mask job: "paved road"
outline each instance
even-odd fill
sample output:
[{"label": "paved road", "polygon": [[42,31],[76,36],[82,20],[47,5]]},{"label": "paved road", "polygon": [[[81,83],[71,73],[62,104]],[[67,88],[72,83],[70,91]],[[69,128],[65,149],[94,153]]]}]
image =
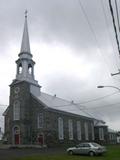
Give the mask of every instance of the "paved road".
[{"label": "paved road", "polygon": [[32,148],[34,149],[0,149],[0,160],[14,160],[14,158],[16,158],[26,156],[33,155],[44,154],[48,154],[50,155],[58,153],[65,153],[65,149],[59,148],[52,148],[44,149],[46,148],[42,149],[36,149]]}]

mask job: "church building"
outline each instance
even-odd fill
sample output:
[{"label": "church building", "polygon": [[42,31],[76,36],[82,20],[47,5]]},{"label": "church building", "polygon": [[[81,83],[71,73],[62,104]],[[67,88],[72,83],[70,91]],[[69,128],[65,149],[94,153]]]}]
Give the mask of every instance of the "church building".
[{"label": "church building", "polygon": [[[79,143],[83,141],[94,141],[95,139],[94,125],[95,119],[89,114],[80,109],[78,105],[73,102],[68,101],[60,98],[55,95],[51,95],[41,92],[41,86],[39,85],[37,80],[35,80],[34,71],[35,61],[34,63],[33,57],[31,53],[29,39],[27,20],[27,14],[25,14],[25,19],[23,35],[22,40],[20,53],[18,54],[18,58],[16,61],[16,76],[10,85],[10,92],[9,105],[4,113],[5,121],[5,130],[4,137],[6,137],[8,144],[17,145],[28,145],[32,144],[39,145],[45,145],[50,146],[72,144]],[[96,134],[97,132],[97,126],[96,128]]]}]

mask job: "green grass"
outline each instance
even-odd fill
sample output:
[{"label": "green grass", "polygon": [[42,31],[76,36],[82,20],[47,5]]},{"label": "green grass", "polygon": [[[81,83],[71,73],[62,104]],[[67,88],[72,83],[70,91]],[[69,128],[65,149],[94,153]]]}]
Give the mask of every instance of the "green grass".
[{"label": "green grass", "polygon": [[42,155],[44,154],[38,155],[25,157],[21,158],[17,158],[16,160],[120,160],[120,145],[116,145],[114,146],[108,146],[107,149],[108,150],[107,153],[102,156],[97,156],[91,157],[87,156],[75,155],[69,156],[71,155],[67,155],[67,153],[59,153],[53,154],[49,155],[51,154],[45,155],[47,154]]}]

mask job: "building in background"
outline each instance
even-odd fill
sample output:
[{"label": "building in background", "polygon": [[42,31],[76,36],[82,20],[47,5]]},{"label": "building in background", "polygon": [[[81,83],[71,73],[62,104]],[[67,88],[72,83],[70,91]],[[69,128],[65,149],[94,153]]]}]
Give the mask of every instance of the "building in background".
[{"label": "building in background", "polygon": [[109,139],[109,144],[116,144],[117,142],[117,132],[109,128],[108,129],[108,133],[109,137],[108,135]]},{"label": "building in background", "polygon": [[1,141],[3,137],[3,133],[1,129],[1,126],[0,129],[0,141]]},{"label": "building in background", "polygon": [[118,131],[117,134],[117,143],[120,144],[120,131]]}]

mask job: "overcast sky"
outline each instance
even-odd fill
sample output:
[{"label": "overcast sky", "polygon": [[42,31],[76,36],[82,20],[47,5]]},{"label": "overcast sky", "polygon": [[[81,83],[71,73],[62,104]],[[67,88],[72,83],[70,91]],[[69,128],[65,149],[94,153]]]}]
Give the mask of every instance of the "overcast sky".
[{"label": "overcast sky", "polygon": [[[113,129],[120,130],[120,92],[119,94],[115,88],[108,88],[98,89],[97,85],[111,85],[120,87],[120,75],[111,77],[110,73],[118,72],[118,68],[120,68],[120,59],[118,54],[112,20],[109,8],[108,1],[104,0],[51,0],[10,0],[12,1],[4,0],[0,0],[0,104],[5,105],[9,105],[9,85],[16,76],[16,66],[15,62],[18,58],[18,55],[20,51],[24,20],[24,11],[28,9],[28,24],[30,40],[31,52],[33,55],[33,59],[36,63],[35,68],[35,79],[39,81],[39,83],[42,87],[42,91],[53,95],[55,94],[59,97],[72,101],[73,99],[75,103],[80,103],[85,106],[82,109],[96,116],[100,119],[105,120],[108,125]],[[6,107],[4,106],[0,106],[0,114],[2,114]],[[3,127],[3,119],[1,115],[0,120],[0,126]],[[110,94],[114,95],[108,96]]]}]

